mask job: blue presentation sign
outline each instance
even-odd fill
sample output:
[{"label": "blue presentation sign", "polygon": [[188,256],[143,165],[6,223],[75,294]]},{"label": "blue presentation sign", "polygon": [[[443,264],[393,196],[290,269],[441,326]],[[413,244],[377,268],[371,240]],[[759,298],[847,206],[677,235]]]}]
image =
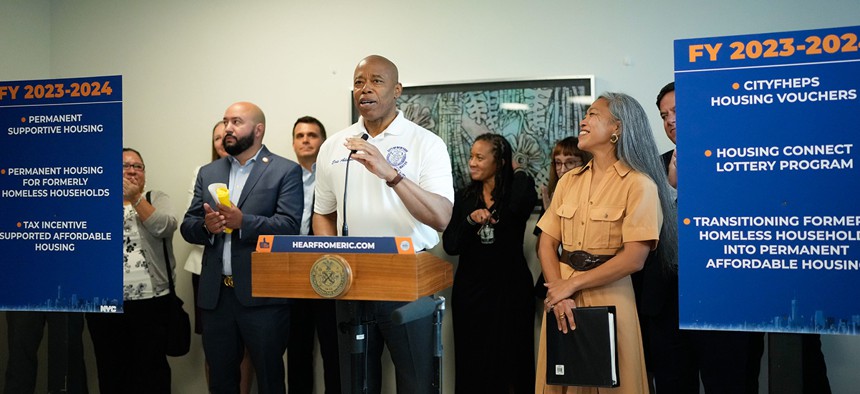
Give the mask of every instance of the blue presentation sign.
[{"label": "blue presentation sign", "polygon": [[122,176],[121,159],[122,137],[122,76],[101,77],[0,82],[0,270],[6,279],[0,289],[0,309],[93,312],[122,312]]},{"label": "blue presentation sign", "polygon": [[860,322],[860,178],[857,159],[860,146],[860,75],[860,26],[674,41],[678,138],[680,328],[753,331],[858,334]]}]

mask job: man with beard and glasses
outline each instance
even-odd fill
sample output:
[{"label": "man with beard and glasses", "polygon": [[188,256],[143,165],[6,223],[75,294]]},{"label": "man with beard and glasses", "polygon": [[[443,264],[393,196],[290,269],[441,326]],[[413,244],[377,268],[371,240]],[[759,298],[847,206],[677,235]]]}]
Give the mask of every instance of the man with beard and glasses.
[{"label": "man with beard and glasses", "polygon": [[[290,299],[252,297],[251,292],[251,257],[259,235],[294,235],[299,233],[303,206],[302,170],[299,164],[271,153],[262,143],[265,131],[265,116],[258,106],[247,102],[239,102],[230,106],[224,114],[225,134],[223,145],[229,155],[202,167],[197,176],[192,201],[181,226],[181,232],[186,242],[205,245],[197,303],[203,311],[203,348],[210,365],[209,392],[214,393],[239,393],[239,367],[246,346],[249,350],[256,371],[259,393],[284,393],[286,389],[283,358],[288,340]],[[214,182],[228,185],[230,204],[220,204],[207,190]]]}]

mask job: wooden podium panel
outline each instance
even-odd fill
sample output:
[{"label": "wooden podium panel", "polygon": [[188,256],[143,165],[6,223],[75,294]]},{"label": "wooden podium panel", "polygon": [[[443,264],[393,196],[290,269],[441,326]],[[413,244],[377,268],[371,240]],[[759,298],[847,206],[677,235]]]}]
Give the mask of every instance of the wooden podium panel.
[{"label": "wooden podium panel", "polygon": [[[343,253],[337,254],[348,261],[353,273],[352,283],[349,291],[333,299],[347,300],[412,301],[424,296],[428,296],[451,286],[453,282],[453,266],[445,260],[426,252],[421,252],[416,254],[357,254]],[[316,260],[326,253],[305,253],[301,252],[279,253],[256,253],[252,253],[252,295],[256,297],[301,298],[323,298],[314,291],[310,283],[310,270]]]}]

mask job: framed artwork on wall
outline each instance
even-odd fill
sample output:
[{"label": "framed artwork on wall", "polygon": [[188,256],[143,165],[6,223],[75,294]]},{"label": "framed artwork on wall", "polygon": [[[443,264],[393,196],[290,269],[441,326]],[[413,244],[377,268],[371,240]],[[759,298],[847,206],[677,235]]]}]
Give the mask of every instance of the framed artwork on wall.
[{"label": "framed artwork on wall", "polygon": [[[408,119],[440,136],[448,146],[451,159],[455,188],[459,190],[470,183],[468,164],[471,146],[477,136],[486,133],[502,134],[513,146],[513,160],[535,179],[537,190],[548,182],[548,170],[552,159],[550,155],[555,142],[566,137],[579,135],[579,123],[594,98],[594,76],[574,76],[531,80],[451,83],[444,84],[404,86],[403,91],[397,102],[398,107]],[[353,121],[357,121],[359,115],[353,106]]]}]

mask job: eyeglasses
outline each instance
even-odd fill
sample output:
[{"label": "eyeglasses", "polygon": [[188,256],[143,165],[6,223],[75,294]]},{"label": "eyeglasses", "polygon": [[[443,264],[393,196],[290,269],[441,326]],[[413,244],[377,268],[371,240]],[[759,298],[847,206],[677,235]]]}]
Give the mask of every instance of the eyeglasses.
[{"label": "eyeglasses", "polygon": [[146,170],[144,164],[132,163],[123,163],[122,167],[123,167],[124,172],[126,170],[132,169],[132,168],[138,171],[142,171]]},{"label": "eyeglasses", "polygon": [[558,161],[554,161],[553,163],[555,168],[559,168],[563,166],[566,170],[570,170],[577,167],[582,166],[582,161],[568,161],[562,162]]}]

